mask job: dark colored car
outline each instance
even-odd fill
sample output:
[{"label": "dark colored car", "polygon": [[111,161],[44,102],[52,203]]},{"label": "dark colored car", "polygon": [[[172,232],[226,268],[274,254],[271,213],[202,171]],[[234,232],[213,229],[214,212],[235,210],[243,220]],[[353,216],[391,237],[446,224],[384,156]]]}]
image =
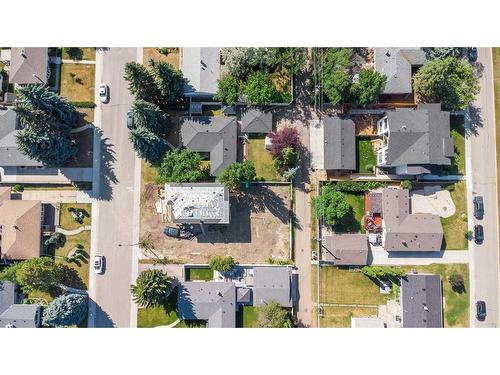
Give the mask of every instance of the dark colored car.
[{"label": "dark colored car", "polygon": [[476,304],[476,316],[479,321],[484,321],[486,317],[486,305],[485,301],[477,301]]},{"label": "dark colored car", "polygon": [[166,226],[163,231],[165,235],[170,237],[177,238],[181,238],[181,231],[180,229],[176,227],[172,227]]},{"label": "dark colored car", "polygon": [[474,239],[476,244],[482,244],[484,240],[484,235],[483,226],[481,225],[475,225],[474,230]]},{"label": "dark colored car", "polygon": [[474,215],[478,220],[482,220],[484,215],[484,206],[483,197],[481,196],[477,196],[473,198],[474,210]]},{"label": "dark colored car", "polygon": [[132,129],[134,126],[133,115],[133,111],[131,110],[130,109],[127,113],[127,128]]},{"label": "dark colored car", "polygon": [[467,54],[469,61],[473,62],[477,61],[478,56],[477,49],[476,47],[471,47],[467,49]]}]

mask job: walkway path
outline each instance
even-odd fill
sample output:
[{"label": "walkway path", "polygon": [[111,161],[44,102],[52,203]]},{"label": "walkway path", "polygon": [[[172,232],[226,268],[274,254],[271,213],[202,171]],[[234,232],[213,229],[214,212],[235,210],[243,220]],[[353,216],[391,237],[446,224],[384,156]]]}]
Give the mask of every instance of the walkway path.
[{"label": "walkway path", "polygon": [[66,59],[62,59],[62,63],[66,63],[81,64],[95,64],[97,63],[93,60],[76,60]]},{"label": "walkway path", "polygon": [[160,326],[154,327],[157,328],[172,328],[174,327],[182,321],[179,319],[177,319],[177,320],[170,324],[171,325]]},{"label": "walkway path", "polygon": [[85,226],[80,226],[79,228],[72,230],[66,230],[62,228],[58,227],[55,230],[55,232],[61,233],[67,236],[76,235],[84,231],[90,231],[91,229],[91,225],[83,225]]}]

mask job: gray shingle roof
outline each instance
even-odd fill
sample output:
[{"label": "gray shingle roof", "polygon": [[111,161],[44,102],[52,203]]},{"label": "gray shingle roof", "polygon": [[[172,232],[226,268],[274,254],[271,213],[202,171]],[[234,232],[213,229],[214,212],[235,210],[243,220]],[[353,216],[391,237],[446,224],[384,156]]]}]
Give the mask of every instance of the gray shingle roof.
[{"label": "gray shingle roof", "polygon": [[364,234],[332,234],[334,235],[324,236],[322,240],[322,261],[331,262],[337,265],[366,265],[368,261],[368,237]]},{"label": "gray shingle roof", "polygon": [[256,107],[251,107],[249,108],[243,108],[241,115],[241,132],[244,133],[265,133],[265,134],[273,132],[273,116],[271,112],[260,109]]},{"label": "gray shingle roof", "polygon": [[16,328],[35,328],[40,325],[41,313],[41,309],[40,305],[32,304],[13,304],[5,311],[0,315],[0,328],[5,328],[8,324]]},{"label": "gray shingle roof", "polygon": [[[384,165],[388,167],[408,166],[447,165],[451,165],[451,159],[454,155],[454,148],[453,141],[450,135],[450,112],[441,111],[440,104],[420,104],[416,109],[400,108],[386,112],[389,134],[387,154],[387,159]],[[408,172],[425,172],[422,169],[414,170],[409,169]]]},{"label": "gray shingle roof", "polygon": [[412,66],[422,66],[427,60],[424,51],[420,48],[393,48],[383,47],[381,48],[375,48],[374,59],[374,67],[376,71],[387,76],[387,81],[382,94],[408,94],[412,92]]},{"label": "gray shingle roof", "polygon": [[36,74],[41,80],[48,81],[48,48],[35,48],[23,47],[21,48],[12,48],[11,53],[11,59],[9,69],[9,83],[26,84],[40,84],[41,82],[32,75]]},{"label": "gray shingle roof", "polygon": [[292,307],[293,301],[291,291],[291,270],[287,267],[265,267],[256,266],[254,269],[254,305],[259,306],[274,301],[279,303],[283,307]]},{"label": "gray shingle roof", "polygon": [[410,204],[409,193],[407,189],[399,189],[387,188],[383,190],[383,197],[382,201],[383,207],[384,247],[386,251],[440,251],[443,238],[443,232],[439,216],[431,214],[414,214],[410,213]]},{"label": "gray shingle roof", "polygon": [[217,116],[219,117],[198,116],[200,117],[187,117],[181,118],[181,137],[183,145],[193,151],[210,153],[211,173],[214,176],[218,176],[226,166],[227,166],[237,161],[237,130],[236,119],[233,117]]},{"label": "gray shingle roof", "polygon": [[207,320],[209,328],[235,328],[236,296],[236,288],[234,283],[230,282],[183,282],[179,285],[178,304],[178,317],[187,320]]},{"label": "gray shingle roof", "polygon": [[15,284],[9,281],[0,281],[0,315],[12,305],[18,303],[18,297],[17,288]]},{"label": "gray shingle roof", "polygon": [[324,169],[329,170],[356,170],[356,152],[355,129],[355,125],[353,121],[349,119],[345,120],[337,116],[326,116],[324,119]]},{"label": "gray shingle roof", "polygon": [[43,164],[23,154],[19,149],[16,143],[17,123],[17,116],[15,111],[11,107],[6,109],[0,109],[0,166],[5,167],[16,166],[42,166]]},{"label": "gray shingle roof", "polygon": [[443,317],[442,292],[441,279],[440,275],[414,275],[410,274],[401,279],[401,292],[402,324],[403,328],[443,328]]},{"label": "gray shingle roof", "polygon": [[220,78],[220,48],[208,47],[200,47],[196,48],[182,48],[182,59],[181,68],[184,76],[187,80],[184,90],[185,95],[192,96],[212,96],[216,94],[217,90],[217,82]]}]

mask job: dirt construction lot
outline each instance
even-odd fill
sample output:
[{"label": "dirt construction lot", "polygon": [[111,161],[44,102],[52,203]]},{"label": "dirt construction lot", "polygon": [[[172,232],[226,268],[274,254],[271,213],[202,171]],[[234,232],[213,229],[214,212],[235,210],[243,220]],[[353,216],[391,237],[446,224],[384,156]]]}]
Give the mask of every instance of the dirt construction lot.
[{"label": "dirt construction lot", "polygon": [[141,234],[150,233],[155,245],[155,251],[171,260],[181,261],[185,263],[207,263],[211,255],[231,255],[238,263],[263,263],[270,257],[277,259],[289,259],[289,251],[290,191],[288,186],[280,185],[256,185],[244,190],[244,194],[237,197],[231,197],[230,206],[230,225],[206,225],[204,235],[199,226],[194,226],[192,231],[196,236],[191,239],[175,239],[167,237],[162,233],[165,224],[161,222],[161,216],[155,211],[155,202],[159,200],[156,194],[157,185],[147,184],[144,189],[141,210]]}]

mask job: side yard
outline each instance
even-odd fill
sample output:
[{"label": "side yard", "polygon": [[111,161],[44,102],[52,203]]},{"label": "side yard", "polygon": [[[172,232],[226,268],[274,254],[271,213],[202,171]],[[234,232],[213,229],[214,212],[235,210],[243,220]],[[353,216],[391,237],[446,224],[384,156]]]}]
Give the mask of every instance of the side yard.
[{"label": "side yard", "polygon": [[464,120],[464,116],[460,115],[450,115],[450,133],[453,139],[454,143],[455,155],[452,159],[452,165],[444,167],[443,172],[448,175],[465,175],[465,135]]}]

